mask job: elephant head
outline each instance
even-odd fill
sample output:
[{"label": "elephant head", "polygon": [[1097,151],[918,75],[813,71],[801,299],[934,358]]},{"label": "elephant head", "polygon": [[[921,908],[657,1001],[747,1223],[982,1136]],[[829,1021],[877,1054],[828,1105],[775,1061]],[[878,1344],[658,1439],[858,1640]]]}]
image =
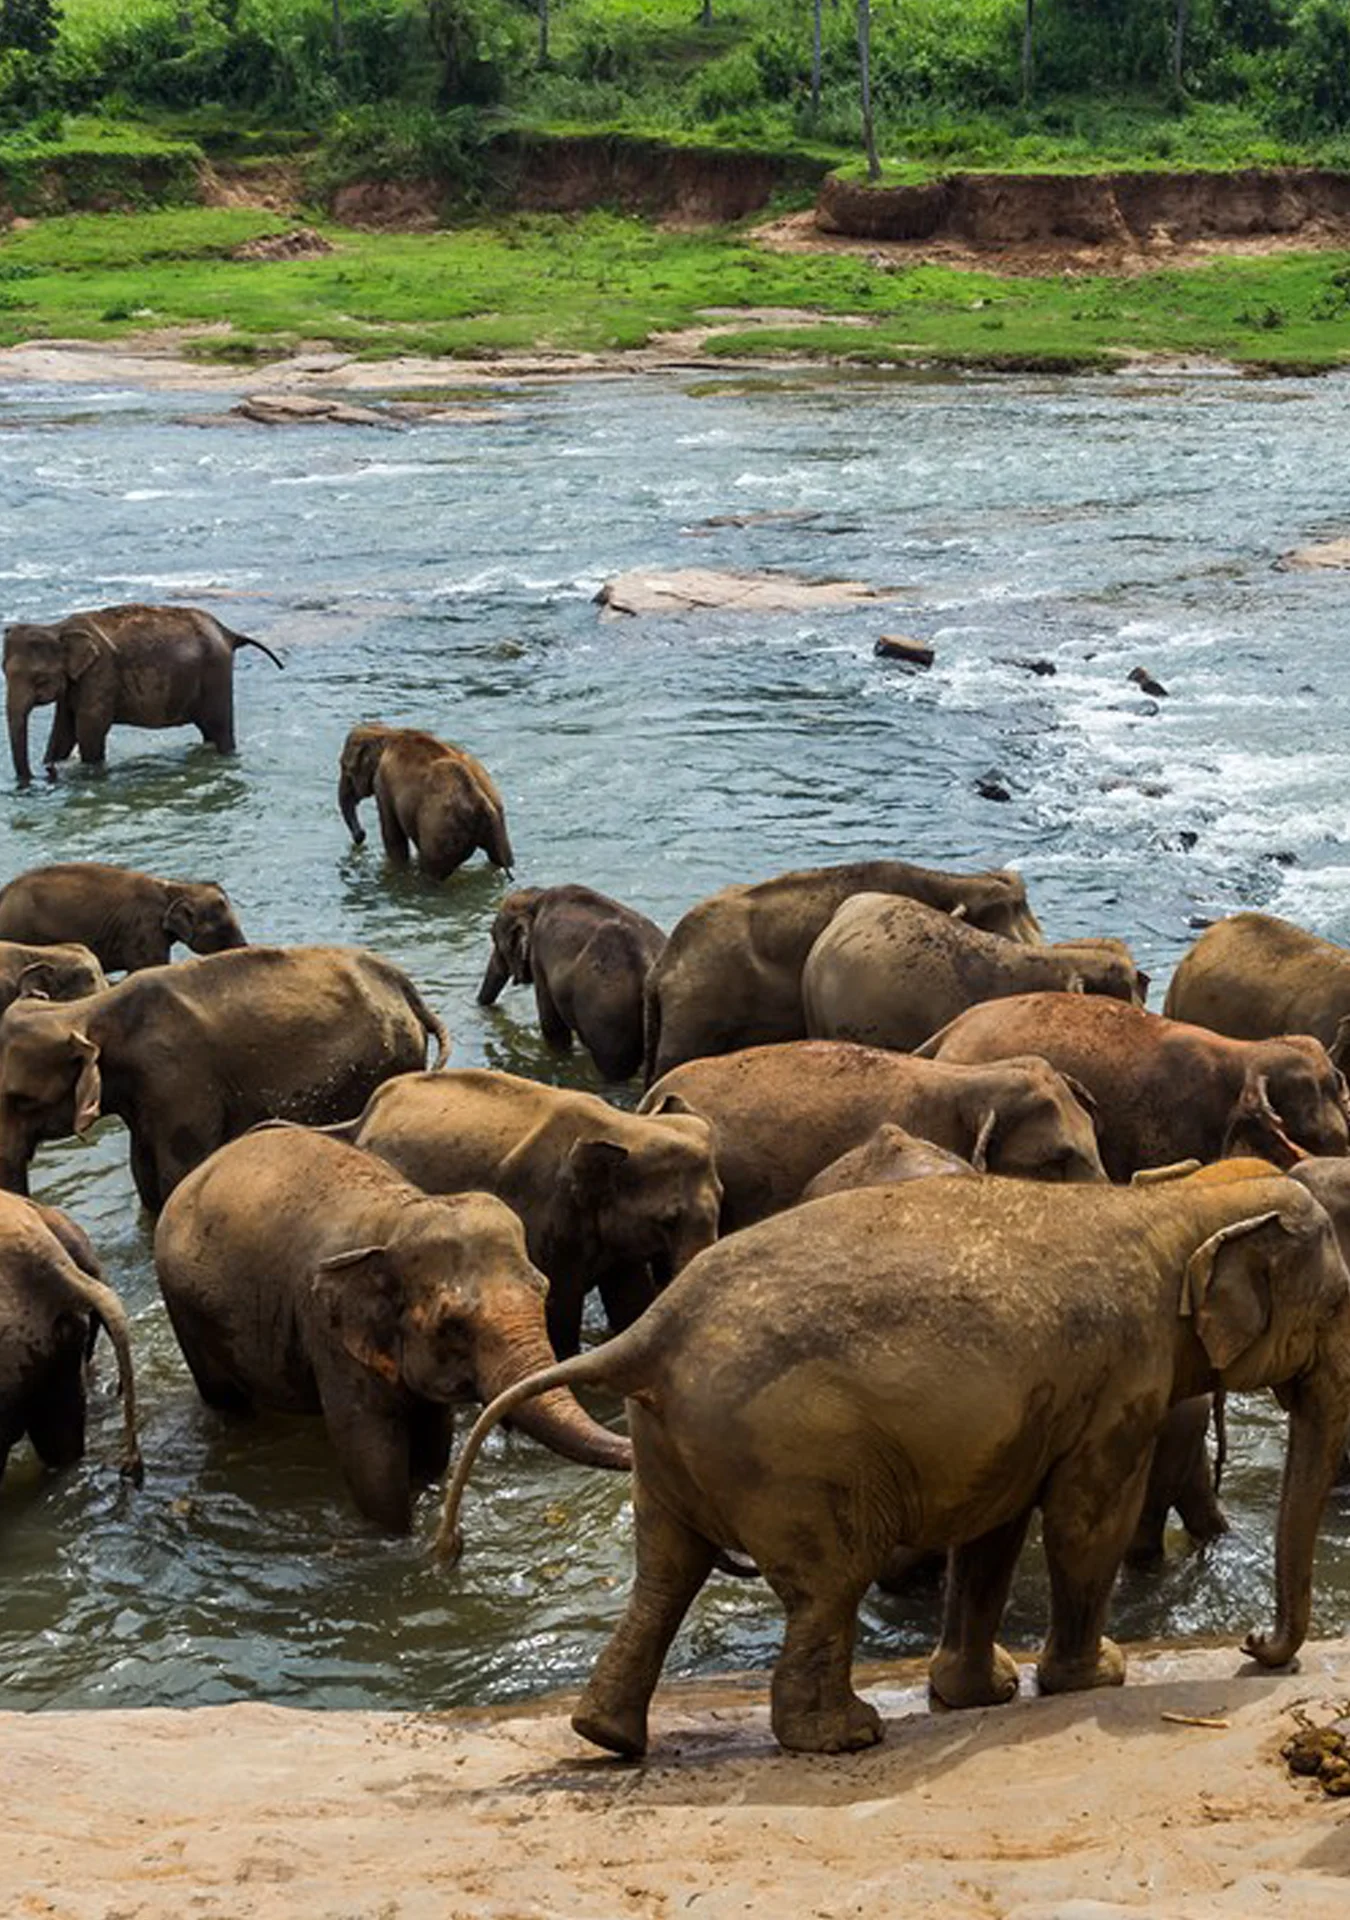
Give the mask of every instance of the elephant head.
[{"label": "elephant head", "polygon": [[566,1156],[560,1182],[564,1204],[582,1243],[607,1259],[634,1263],[651,1262],[655,1281],[663,1285],[717,1238],[723,1191],[714,1166],[711,1129],[706,1121],[683,1108],[682,1102],[649,1116],[634,1117],[624,1129],[624,1139],[600,1137],[575,1141]]},{"label": "elephant head", "polygon": [[173,882],[167,888],[167,903],[162,922],[163,929],[170,940],[182,943],[198,954],[208,954],[241,947],[248,944],[224,888],[214,883]]},{"label": "elephant head", "polygon": [[1037,1179],[1070,1182],[1102,1181],[1107,1177],[1100,1155],[1092,1116],[1095,1104],[1086,1089],[1035,1056],[1015,1057],[975,1069],[969,1089],[962,1096],[962,1112],[971,1136],[961,1149],[976,1170]]},{"label": "elephant head", "polygon": [[530,985],[533,981],[530,952],[534,915],[543,891],[537,888],[515,890],[506,896],[496,914],[491,931],[492,949],[478,995],[478,1005],[492,1006],[508,982],[518,985]]},{"label": "elephant head", "polygon": [[26,961],[15,976],[11,976],[13,992],[6,986],[0,1009],[14,999],[71,1000],[104,990],[109,985],[95,955],[81,944],[70,942],[28,950],[34,957]]},{"label": "elephant head", "polygon": [[32,780],[27,738],[29,717],[34,707],[70,701],[72,690],[94,670],[105,670],[111,662],[111,643],[94,621],[78,616],[56,625],[16,624],[6,629],[3,652],[10,745],[16,777],[22,785]]},{"label": "elephant head", "polygon": [[1029,904],[1024,881],[1016,871],[1009,869],[979,875],[961,876],[958,882],[961,897],[956,910],[974,926],[1025,944],[1040,944],[1043,937],[1040,925]]},{"label": "elephant head", "polygon": [[391,731],[387,726],[371,723],[356,726],[350,730],[341,752],[338,797],[339,808],[355,845],[363,845],[366,836],[357,816],[358,803],[372,795],[377,768]]},{"label": "elephant head", "polygon": [[1295,1035],[1259,1044],[1249,1062],[1240,1093],[1230,1114],[1222,1148],[1223,1157],[1253,1153],[1286,1170],[1306,1155],[1334,1156],[1345,1154],[1350,1143],[1349,1112],[1345,1080],[1319,1042],[1309,1036]]},{"label": "elephant head", "polygon": [[100,1048],[85,1029],[97,997],[55,1005],[39,1001],[16,1001],[0,1018],[0,1187],[26,1195],[28,1168],[39,1143],[82,1133],[99,1117],[102,1088],[98,1063]]},{"label": "elephant head", "polygon": [[[1228,1391],[1271,1387],[1291,1418],[1276,1538],[1276,1622],[1273,1634],[1249,1636],[1246,1649],[1264,1666],[1287,1665],[1306,1636],[1310,1614],[1312,1566],[1318,1523],[1350,1432],[1350,1277],[1339,1252],[1331,1220],[1312,1196],[1283,1181],[1289,1196],[1275,1206],[1235,1207],[1237,1217],[1208,1235],[1185,1261],[1179,1304],[1183,1335],[1198,1344],[1202,1355],[1191,1376]],[[1263,1199],[1276,1183],[1261,1182]]]},{"label": "elephant head", "polygon": [[[445,1405],[476,1398],[485,1401],[554,1359],[545,1329],[546,1280],[528,1260],[521,1222],[505,1204],[486,1194],[421,1198],[401,1209],[396,1224],[384,1242],[341,1250],[316,1264],[303,1312],[316,1371],[340,1355],[366,1374],[420,1400]],[[630,1464],[629,1442],[593,1421],[566,1390],[543,1396],[517,1425],[567,1459],[586,1465],[623,1468]]]}]

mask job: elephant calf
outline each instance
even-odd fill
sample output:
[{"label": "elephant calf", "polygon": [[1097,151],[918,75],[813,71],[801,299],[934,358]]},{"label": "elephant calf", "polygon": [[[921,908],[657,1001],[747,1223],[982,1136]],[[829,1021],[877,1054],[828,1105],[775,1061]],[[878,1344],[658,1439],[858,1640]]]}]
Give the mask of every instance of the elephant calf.
[{"label": "elephant calf", "polygon": [[1350,1066],[1350,950],[1284,920],[1258,912],[1245,912],[1215,923],[1200,936],[1179,964],[1165,999],[1165,1014],[1240,1039],[1262,1039],[1288,1033],[1308,1033],[1322,1042],[1338,1067]]},{"label": "elephant calf", "polygon": [[37,942],[80,941],[93,952],[106,972],[131,971],[169,963],[173,943],[181,942],[200,955],[242,947],[246,939],[225,890],[215,883],[164,880],[143,872],[95,862],[71,862],[30,869],[0,889],[0,938]]},{"label": "elephant calf", "polygon": [[0,940],[0,1013],[18,998],[33,997],[55,1000],[67,1000],[103,990],[108,984],[97,958],[87,946],[73,943],[57,945],[33,944],[3,936]]},{"label": "elephant calf", "polygon": [[447,1493],[439,1543],[454,1547],[462,1487],[485,1434],[538,1393],[589,1384],[626,1395],[634,1453],[635,1580],[624,1614],[596,1665],[572,1721],[584,1738],[625,1756],[646,1750],[648,1705],[670,1642],[720,1554],[749,1555],[786,1607],[788,1628],[772,1680],[772,1730],[785,1748],[819,1753],[859,1749],[881,1738],[880,1716],[850,1686],[857,1605],[894,1545],[951,1549],[942,1634],[929,1670],[932,1692],[950,1707],[996,1706],[1018,1691],[1018,1666],[995,1638],[1031,1515],[1039,1508],[1051,1590],[1050,1628],[1036,1667],[1042,1692],[1121,1684],[1125,1658],[1103,1632],[1111,1589],[1140,1514],[1154,1441],[1170,1404],[1217,1385],[1229,1391],[1275,1387],[1291,1418],[1276,1540],[1275,1631],[1249,1636],[1245,1649],[1266,1668],[1290,1664],[1308,1632],[1316,1533],[1350,1418],[1350,1280],[1325,1211],[1293,1180],[1273,1174],[1206,1184],[1185,1178],[1136,1189],[945,1178],[836,1195],[731,1236],[698,1257],[634,1326],[605,1345],[523,1381],[492,1402],[474,1428]]},{"label": "elephant calf", "polygon": [[191,724],[222,753],[234,752],[233,667],[237,649],[254,646],[280,667],[282,663],[263,642],[231,630],[203,610],[133,604],[76,613],[53,625],[18,623],[5,630],[3,653],[9,735],[16,777],[24,785],[32,778],[28,747],[28,719],[34,707],[55,703],[56,711],[44,758],[49,774],[77,748],[84,763],[102,764],[110,727],[120,723],[155,729]]},{"label": "elephant calf", "polygon": [[416,848],[422,870],[435,880],[443,879],[481,848],[495,867],[509,871],[514,863],[502,797],[486,768],[471,753],[417,730],[367,724],[352,728],[341,751],[338,799],[340,811],[355,844],[362,845],[366,837],[358,817],[358,802],[374,794],[385,852],[394,865],[407,866],[410,845]]},{"label": "elephant calf", "polygon": [[576,1351],[586,1291],[598,1286],[611,1326],[624,1327],[650,1303],[656,1287],[715,1239],[721,1195],[706,1122],[683,1113],[654,1119],[634,1117],[589,1094],[559,1089],[491,1069],[403,1075],[378,1089],[360,1118],[335,1132],[384,1159],[426,1191],[440,1193],[479,1189],[493,1193],[513,1208],[523,1220],[531,1259],[549,1277],[548,1330],[555,1352]]},{"label": "elephant calf", "polygon": [[[383,1163],[339,1141],[297,1127],[273,1125],[223,1146],[178,1186],[159,1220],[154,1247],[155,1265],[172,1324],[204,1400],[220,1409],[264,1408],[323,1416],[359,1511],[392,1533],[409,1530],[414,1484],[442,1476],[448,1459],[455,1402],[489,1397],[553,1359],[544,1333],[544,1278],[529,1264],[519,1221],[507,1207],[484,1193],[434,1199],[415,1190]],[[567,1392],[540,1402],[519,1425],[563,1457],[586,1465],[623,1469],[631,1463],[628,1442],[594,1423]]]},{"label": "elephant calf", "polygon": [[648,972],[666,943],[662,930],[640,913],[586,887],[567,885],[549,888],[516,890],[503,899],[491,929],[492,951],[478,995],[479,1005],[492,1006],[507,983],[534,986],[539,1025],[547,1045],[559,1051],[569,1051],[575,1033],[589,1052],[604,1080],[626,1081],[640,1069],[643,1056],[644,987]]},{"label": "elephant calf", "polygon": [[810,1036],[848,1040],[905,1051],[916,1048],[965,1009],[979,1002],[1035,990],[1079,991],[1143,1003],[1147,985],[1123,944],[1069,943],[1065,947],[1025,944],[969,924],[965,919],[902,896],[860,892],[844,902],[812,946],[801,974],[805,1029]]},{"label": "elephant calf", "polygon": [[424,1065],[427,1036],[435,1037],[443,1061],[449,1038],[408,977],[391,962],[360,949],[245,947],[182,966],[146,968],[101,993],[57,1006],[19,1000],[0,1017],[0,1186],[26,1193],[29,1165],[40,1142],[82,1133],[104,1112],[117,1114],[129,1127],[132,1175],[141,1201],[151,1211],[161,1207],[179,1180],[218,1146],[261,1120],[276,1117],[321,1124],[353,1115],[383,1079]]},{"label": "elephant calf", "polygon": [[27,1433],[44,1466],[64,1468],[83,1456],[85,1441],[85,1361],[98,1326],[105,1328],[117,1356],[124,1422],[123,1474],[139,1482],[143,1472],[136,1430],[135,1384],[127,1321],[121,1301],[104,1280],[87,1236],[65,1213],[10,1193],[0,1193],[0,1478],[12,1447]]},{"label": "elephant calf", "polygon": [[1349,1139],[1345,1085],[1320,1042],[1297,1034],[1264,1041],[1242,1041],[1108,999],[1042,991],[988,1002],[969,1009],[918,1049],[916,1057],[970,1064],[1035,1053],[1083,1086],[1093,1102],[1104,1165],[1113,1181],[1129,1180],[1137,1171],[1194,1157],[1204,1163],[1231,1152],[1249,1152],[1288,1167],[1303,1154],[1344,1155]]}]

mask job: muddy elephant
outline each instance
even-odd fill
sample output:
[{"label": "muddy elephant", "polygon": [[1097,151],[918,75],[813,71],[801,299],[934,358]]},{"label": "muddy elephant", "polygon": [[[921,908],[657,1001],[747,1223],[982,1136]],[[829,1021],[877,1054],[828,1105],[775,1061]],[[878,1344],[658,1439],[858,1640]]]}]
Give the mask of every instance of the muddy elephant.
[{"label": "muddy elephant", "polygon": [[894,1544],[951,1550],[941,1639],[930,1666],[931,1692],[950,1707],[996,1706],[1017,1692],[1018,1667],[995,1639],[1028,1522],[1039,1508],[1051,1590],[1049,1632],[1036,1667],[1044,1693],[1120,1684],[1125,1659],[1103,1632],[1111,1588],[1139,1518],[1154,1440],[1171,1403],[1219,1386],[1230,1393],[1274,1387],[1291,1420],[1275,1548],[1275,1629],[1249,1636],[1245,1648],[1263,1667],[1287,1666],[1308,1633],[1316,1533],[1350,1418],[1350,1280],[1325,1211],[1292,1179],[1278,1174],[1226,1183],[1064,1188],[1020,1181],[938,1179],[835,1195],[737,1234],[702,1254],[627,1333],[508,1389],[476,1422],[447,1493],[439,1544],[455,1549],[463,1484],[485,1433],[538,1392],[591,1383],[626,1395],[634,1452],[635,1586],[572,1719],[578,1733],[625,1756],[646,1750],[648,1706],[668,1645],[720,1552],[749,1555],[786,1607],[788,1631],[772,1679],[772,1730],[785,1748],[827,1753],[867,1747],[882,1736],[879,1714],[852,1692],[850,1671],[858,1602]]},{"label": "muddy elephant", "polygon": [[686,1061],[756,1045],[806,1037],[800,978],[809,950],[844,901],[859,892],[905,895],[1012,939],[1034,942],[1041,936],[1020,876],[1010,871],[955,875],[889,859],[791,872],[757,884],[732,886],[694,906],[679,920],[647,981],[645,1023],[646,1084]]},{"label": "muddy elephant", "polygon": [[606,1081],[624,1081],[639,1071],[643,1058],[644,986],[648,972],[665,945],[665,935],[657,925],[638,912],[587,887],[574,885],[512,891],[500,904],[491,932],[492,950],[478,995],[478,1004],[491,1007],[507,984],[533,985],[540,1028],[547,1045],[558,1051],[568,1051],[576,1034]]},{"label": "muddy elephant", "polygon": [[26,1433],[44,1466],[61,1469],[82,1457],[85,1445],[85,1363],[99,1328],[104,1328],[117,1356],[124,1428],[121,1472],[139,1483],[143,1470],[137,1435],[134,1373],[126,1314],[118,1295],[107,1285],[87,1236],[65,1213],[10,1193],[0,1193],[0,1478],[11,1449]]},{"label": "muddy elephant", "polygon": [[1239,1039],[1261,1039],[1288,1033],[1309,1033],[1322,1042],[1339,1068],[1350,1066],[1350,950],[1284,920],[1258,912],[1244,912],[1216,923],[1204,932],[1178,964],[1164,1003],[1165,1014]]},{"label": "muddy elephant", "polygon": [[656,1289],[715,1239],[721,1198],[707,1123],[683,1113],[651,1120],[620,1111],[594,1095],[551,1087],[510,1074],[475,1069],[401,1076],[377,1090],[360,1118],[335,1131],[383,1159],[427,1192],[442,1193],[481,1188],[509,1204],[523,1221],[531,1259],[548,1277],[548,1331],[555,1353],[577,1350],[585,1293],[598,1286],[611,1327],[624,1327],[651,1302]]},{"label": "muddy elephant", "polygon": [[979,1002],[1035,990],[1076,991],[1143,1003],[1148,985],[1125,948],[1106,944],[1030,945],[988,932],[964,920],[906,897],[861,892],[846,900],[811,947],[802,972],[802,997],[806,1031],[813,1037],[842,1039],[907,1051],[917,1047],[966,1008]]},{"label": "muddy elephant", "polygon": [[727,1234],[797,1203],[809,1181],[889,1120],[988,1171],[1058,1181],[1104,1180],[1091,1119],[1066,1081],[1037,1058],[1002,1061],[995,1068],[932,1071],[935,1064],[906,1055],[835,1041],[801,1041],[754,1048],[687,1063],[659,1080],[640,1103],[639,1113],[694,1112],[712,1126],[716,1166],[723,1188],[721,1231]]},{"label": "muddy elephant", "polygon": [[1347,1150],[1347,1102],[1344,1082],[1319,1041],[1297,1034],[1260,1042],[1238,1040],[1109,999],[1059,993],[1036,993],[984,1003],[962,1014],[917,1050],[917,1056],[950,1063],[986,1063],[1034,1052],[1085,1088],[1093,1102],[1103,1161],[1112,1180],[1126,1181],[1138,1170],[1194,1158],[1206,1163],[1230,1152],[1253,1153],[1286,1167],[1305,1153],[1339,1155]]},{"label": "muddy elephant", "polygon": [[487,769],[470,752],[413,729],[364,724],[351,729],[341,751],[338,806],[355,844],[362,845],[366,837],[358,816],[359,803],[374,794],[385,853],[394,865],[408,866],[410,846],[416,849],[421,870],[434,879],[443,879],[481,848],[496,868],[509,870],[514,863],[502,797]]},{"label": "muddy elephant", "polygon": [[[222,1147],[178,1185],[157,1223],[154,1262],[170,1318],[201,1395],[214,1408],[322,1415],[357,1508],[390,1533],[408,1532],[415,1485],[442,1477],[448,1461],[456,1402],[488,1398],[552,1359],[544,1329],[544,1279],[528,1261],[520,1222],[508,1207],[485,1193],[442,1198],[423,1195],[383,1163],[349,1145],[299,1127],[264,1127]],[[631,1463],[628,1442],[593,1422],[566,1391],[540,1403],[517,1425],[567,1459],[623,1470]]]},{"label": "muddy elephant", "polygon": [[19,1000],[0,1017],[0,1187],[26,1193],[29,1166],[39,1143],[82,1133],[103,1113],[117,1114],[129,1128],[131,1172],[143,1205],[156,1211],[184,1176],[218,1146],[261,1120],[277,1117],[322,1124],[353,1116],[384,1078],[424,1066],[428,1035],[438,1042],[438,1064],[448,1049],[446,1030],[399,967],[356,947],[245,947],[184,965],[143,969],[101,993],[55,1006]]},{"label": "muddy elephant", "polygon": [[0,937],[0,1012],[22,996],[64,1001],[103,990],[108,984],[95,955],[88,947],[73,942],[56,945],[36,944]]},{"label": "muddy elephant", "polygon": [[90,949],[107,972],[130,971],[168,963],[175,941],[201,955],[244,946],[245,937],[227,893],[216,883],[166,880],[139,871],[97,862],[71,862],[30,869],[0,889],[0,938],[39,942],[78,941]]},{"label": "muddy elephant", "polygon": [[28,740],[28,718],[35,707],[55,703],[56,711],[43,761],[50,772],[77,748],[84,763],[102,764],[110,728],[116,723],[155,729],[192,725],[223,754],[235,751],[233,708],[233,658],[240,647],[256,647],[280,667],[282,663],[263,642],[233,631],[204,611],[183,607],[123,605],[75,613],[54,624],[16,623],[5,630],[3,653],[10,744],[16,776],[22,785],[31,779]]},{"label": "muddy elephant", "polygon": [[[1305,1158],[1291,1169],[1291,1177],[1307,1187],[1328,1213],[1333,1225],[1342,1254],[1350,1266],[1350,1158]],[[1350,1438],[1348,1438],[1346,1452],[1338,1472],[1341,1484],[1350,1484]]]},{"label": "muddy elephant", "polygon": [[864,1187],[898,1184],[915,1179],[969,1175],[984,1170],[985,1147],[977,1139],[971,1154],[978,1154],[981,1165],[938,1146],[893,1123],[885,1122],[860,1146],[847,1151],[810,1180],[801,1193],[802,1202]]}]

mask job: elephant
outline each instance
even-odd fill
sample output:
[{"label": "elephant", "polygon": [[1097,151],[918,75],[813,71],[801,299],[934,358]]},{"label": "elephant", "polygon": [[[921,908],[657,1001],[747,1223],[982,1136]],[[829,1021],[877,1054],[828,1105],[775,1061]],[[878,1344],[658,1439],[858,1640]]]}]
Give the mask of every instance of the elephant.
[{"label": "elephant", "polygon": [[969,1009],[916,1050],[916,1057],[971,1065],[1034,1052],[1085,1087],[1094,1104],[1103,1162],[1112,1181],[1128,1180],[1138,1170],[1194,1157],[1205,1163],[1230,1152],[1251,1152],[1286,1167],[1305,1153],[1341,1156],[1348,1145],[1346,1085],[1318,1040],[1302,1034],[1255,1042],[1234,1039],[1110,999],[1040,991],[993,1001]]},{"label": "elephant", "polygon": [[905,1051],[912,1050],[968,1007],[979,1002],[1038,989],[1077,991],[1143,1003],[1147,987],[1127,951],[1113,945],[1031,946],[976,927],[965,920],[903,896],[859,892],[845,901],[813,944],[802,971],[802,999],[806,1031],[813,1037],[848,1040]]},{"label": "elephant", "polygon": [[638,912],[583,885],[566,885],[542,889],[521,889],[507,895],[498,910],[491,932],[492,950],[478,995],[478,1004],[491,1007],[507,984],[533,985],[540,1028],[547,1044],[559,1052],[569,1051],[576,1033],[606,1081],[619,1082],[630,1078],[642,1067],[644,986],[648,972],[665,945],[665,935],[657,925]]},{"label": "elephant", "polygon": [[227,893],[216,883],[164,880],[136,870],[95,862],[71,862],[30,869],[0,889],[0,937],[38,942],[80,941],[93,952],[105,971],[132,971],[168,963],[175,941],[202,955],[244,946],[246,940]]},{"label": "elephant", "polygon": [[234,753],[233,658],[240,647],[256,647],[280,667],[284,664],[263,642],[233,631],[205,611],[184,607],[125,605],[75,613],[50,626],[21,622],[5,629],[3,652],[10,743],[16,777],[22,786],[31,780],[27,722],[34,707],[55,703],[56,712],[44,759],[49,774],[78,747],[82,762],[103,764],[107,737],[114,723],[157,729],[193,724],[222,754]]},{"label": "elephant", "polygon": [[626,1395],[634,1456],[635,1581],[624,1614],[595,1667],[571,1722],[584,1739],[624,1756],[646,1751],[648,1706],[669,1644],[720,1552],[750,1556],[785,1606],[788,1627],[770,1690],[772,1732],[787,1750],[834,1753],[868,1747],[881,1737],[880,1716],[850,1688],[857,1603],[895,1544],[950,1549],[944,1619],[928,1675],[933,1696],[953,1708],[999,1705],[1018,1690],[1018,1667],[995,1638],[1031,1514],[1039,1507],[1051,1590],[1049,1631],[1036,1666],[1043,1693],[1121,1684],[1125,1658],[1103,1632],[1112,1585],[1139,1519],[1155,1437],[1170,1405],[1204,1391],[1273,1388],[1291,1419],[1275,1546],[1275,1628],[1248,1636],[1245,1650],[1264,1668],[1288,1666],[1308,1633],[1316,1531],[1350,1421],[1350,1280],[1325,1211],[1297,1182],[1275,1172],[1263,1179],[1068,1188],[1025,1181],[935,1179],[838,1194],[745,1230],[703,1252],[632,1327],[603,1346],[544,1370],[498,1396],[474,1425],[447,1491],[437,1543],[444,1555],[458,1549],[461,1494],[482,1440],[497,1422],[541,1392],[588,1384]]},{"label": "elephant", "polygon": [[56,945],[39,945],[0,937],[0,1013],[21,996],[65,1001],[105,989],[108,983],[94,953],[86,946],[73,942]]},{"label": "elephant", "polygon": [[[880,1185],[898,1184],[915,1179],[969,1175],[985,1170],[971,1161],[917,1136],[891,1122],[883,1122],[861,1146],[849,1150],[818,1173],[804,1187],[800,1200],[807,1201],[839,1192]],[[972,1149],[983,1163],[984,1147],[978,1140]]]},{"label": "elephant", "polygon": [[374,793],[386,857],[399,868],[409,865],[409,843],[416,848],[421,870],[435,880],[443,879],[482,848],[493,866],[508,871],[515,865],[502,797],[486,768],[470,752],[417,730],[362,723],[350,730],[341,752],[338,804],[354,843],[360,846],[366,837],[358,816],[358,803]]},{"label": "elephant", "polygon": [[[1327,1212],[1332,1222],[1342,1254],[1350,1266],[1350,1159],[1306,1157],[1290,1169],[1290,1177],[1307,1187]],[[1349,1442],[1338,1475],[1341,1484],[1350,1484],[1350,1444]]]},{"label": "elephant", "polygon": [[694,906],[680,919],[647,979],[645,1017],[646,1085],[686,1061],[753,1045],[806,1038],[800,975],[811,947],[843,902],[858,892],[903,894],[1009,938],[1036,944],[1041,934],[1020,876],[1010,871],[960,875],[929,869],[890,859],[790,872],[756,884],[729,887]]},{"label": "elephant", "polygon": [[795,1204],[809,1181],[849,1150],[866,1142],[883,1122],[894,1121],[932,1144],[997,1172],[1072,1182],[1105,1179],[1091,1119],[1069,1084],[1037,1057],[1003,1061],[994,1069],[933,1072],[933,1064],[905,1055],[834,1041],[799,1041],[752,1048],[687,1063],[665,1076],[643,1097],[638,1113],[694,1112],[712,1126],[715,1162],[723,1190],[721,1232],[727,1234]]},{"label": "elephant", "polygon": [[140,1484],[144,1469],[137,1437],[134,1371],[126,1313],[116,1293],[107,1285],[87,1236],[66,1213],[11,1193],[0,1193],[0,1479],[12,1447],[27,1433],[43,1465],[56,1470],[82,1458],[85,1445],[85,1362],[100,1326],[105,1329],[116,1353],[122,1400],[124,1436],[121,1465],[122,1475]]},{"label": "elephant", "polygon": [[1338,1067],[1350,1066],[1350,950],[1284,920],[1257,912],[1243,912],[1209,926],[1181,960],[1170,984],[1164,1005],[1165,1014],[1238,1039],[1262,1039],[1286,1033],[1307,1033],[1321,1041]]},{"label": "elephant", "polygon": [[655,1289],[716,1238],[721,1195],[707,1122],[682,1113],[656,1119],[634,1117],[590,1094],[561,1089],[490,1069],[400,1075],[375,1091],[360,1118],[332,1131],[376,1155],[429,1193],[487,1190],[508,1204],[523,1220],[531,1261],[548,1276],[547,1325],[552,1347],[560,1354],[577,1350],[585,1294],[598,1286],[611,1327],[623,1328],[652,1301]]},{"label": "elephant", "polygon": [[[529,1263],[519,1220],[489,1194],[427,1197],[371,1155],[303,1127],[271,1124],[223,1145],[179,1184],[160,1216],[154,1240],[154,1261],[169,1317],[202,1397],[213,1408],[237,1412],[256,1407],[321,1415],[360,1513],[393,1534],[410,1530],[414,1484],[442,1477],[449,1457],[455,1403],[476,1395],[485,1399],[553,1359],[544,1334],[544,1279]],[[594,1466],[625,1470],[631,1462],[628,1442],[592,1421],[569,1394],[559,1392],[517,1425],[567,1459]]]},{"label": "elephant", "polygon": [[131,1171],[145,1208],[157,1212],[181,1178],[223,1142],[272,1116],[322,1124],[355,1114],[383,1078],[424,1065],[428,1034],[438,1041],[438,1064],[448,1050],[448,1035],[406,975],[386,959],[358,948],[247,946],[184,965],[142,969],[101,993],[58,1005],[18,1001],[0,1017],[0,1187],[26,1193],[29,1166],[39,1143],[83,1133],[101,1113],[117,1114],[129,1128]]}]

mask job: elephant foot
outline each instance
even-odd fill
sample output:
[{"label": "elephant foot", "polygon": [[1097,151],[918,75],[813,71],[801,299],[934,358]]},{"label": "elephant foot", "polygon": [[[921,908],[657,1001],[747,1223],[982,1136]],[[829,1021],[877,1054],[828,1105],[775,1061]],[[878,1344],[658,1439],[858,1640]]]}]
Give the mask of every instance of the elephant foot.
[{"label": "elephant foot", "polygon": [[987,1659],[972,1659],[957,1652],[938,1649],[929,1665],[929,1689],[936,1700],[953,1709],[1004,1705],[1018,1693],[1020,1681],[1017,1664],[1006,1650],[994,1643]]},{"label": "elephant foot", "polygon": [[799,1710],[775,1700],[771,1716],[772,1730],[780,1746],[789,1751],[827,1754],[860,1751],[879,1743],[883,1737],[881,1717],[875,1708],[851,1693],[842,1707]]},{"label": "elephant foot", "polygon": [[588,1687],[571,1719],[572,1729],[583,1738],[609,1752],[631,1759],[641,1758],[647,1751],[647,1720],[645,1706],[631,1707],[607,1705],[596,1698]]},{"label": "elephant foot", "polygon": [[1126,1669],[1125,1657],[1118,1645],[1108,1638],[1102,1637],[1095,1660],[1072,1662],[1061,1661],[1052,1655],[1042,1658],[1037,1667],[1037,1678],[1040,1691],[1047,1695],[1124,1684]]}]

